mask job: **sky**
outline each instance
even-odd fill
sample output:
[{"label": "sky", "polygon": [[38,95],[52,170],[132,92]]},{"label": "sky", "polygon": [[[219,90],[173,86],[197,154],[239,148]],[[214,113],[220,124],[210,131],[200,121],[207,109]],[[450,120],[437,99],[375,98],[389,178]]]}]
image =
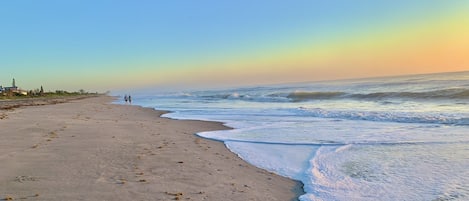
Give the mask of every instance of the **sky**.
[{"label": "sky", "polygon": [[102,91],[143,87],[180,87],[184,88],[258,85],[282,83],[430,73],[469,70],[469,0],[391,0],[387,1],[365,0],[255,0],[139,0],[133,1],[111,0],[17,0],[13,1],[0,1],[0,85],[10,86],[14,77],[18,86],[25,89],[36,89],[43,85],[45,90]]}]

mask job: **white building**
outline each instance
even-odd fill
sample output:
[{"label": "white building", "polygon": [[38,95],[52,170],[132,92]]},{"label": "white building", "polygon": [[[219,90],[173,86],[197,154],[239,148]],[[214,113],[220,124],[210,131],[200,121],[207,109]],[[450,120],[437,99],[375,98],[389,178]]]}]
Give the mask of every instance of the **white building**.
[{"label": "white building", "polygon": [[15,79],[13,79],[12,85],[14,86],[8,87],[4,87],[0,86],[0,93],[2,94],[7,93],[18,94],[25,95],[29,94],[26,92],[28,91],[22,90],[18,87],[16,86]]}]

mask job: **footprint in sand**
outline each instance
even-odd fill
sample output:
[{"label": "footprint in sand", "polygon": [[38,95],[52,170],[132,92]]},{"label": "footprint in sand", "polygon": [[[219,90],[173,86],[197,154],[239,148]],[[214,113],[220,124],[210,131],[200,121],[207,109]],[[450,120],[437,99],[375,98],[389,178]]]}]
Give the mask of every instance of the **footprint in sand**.
[{"label": "footprint in sand", "polygon": [[5,114],[0,114],[0,119],[7,119],[8,116]]},{"label": "footprint in sand", "polygon": [[37,181],[39,180],[35,177],[29,176],[17,176],[15,179],[15,181],[22,183],[24,183],[26,181]]}]

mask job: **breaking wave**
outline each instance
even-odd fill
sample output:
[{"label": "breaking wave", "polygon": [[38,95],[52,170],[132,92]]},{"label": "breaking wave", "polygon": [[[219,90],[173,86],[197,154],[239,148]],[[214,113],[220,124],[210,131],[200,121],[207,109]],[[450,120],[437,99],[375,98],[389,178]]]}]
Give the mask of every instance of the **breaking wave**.
[{"label": "breaking wave", "polygon": [[340,119],[349,120],[360,120],[382,122],[412,123],[438,124],[447,125],[454,125],[465,126],[469,125],[469,118],[467,117],[453,115],[449,115],[441,113],[437,114],[418,113],[410,112],[387,112],[365,111],[328,111],[323,109],[317,108],[310,109],[306,108],[299,108],[299,110],[304,112],[303,114],[311,117],[328,118]]},{"label": "breaking wave", "polygon": [[421,92],[378,92],[362,94],[358,93],[334,92],[293,92],[287,95],[290,100],[296,102],[316,100],[323,100],[346,99],[371,100],[398,99],[418,99],[420,100],[425,99],[436,100],[434,99],[449,100],[469,100],[469,89],[463,88],[456,88],[452,89],[448,89],[431,91]]}]

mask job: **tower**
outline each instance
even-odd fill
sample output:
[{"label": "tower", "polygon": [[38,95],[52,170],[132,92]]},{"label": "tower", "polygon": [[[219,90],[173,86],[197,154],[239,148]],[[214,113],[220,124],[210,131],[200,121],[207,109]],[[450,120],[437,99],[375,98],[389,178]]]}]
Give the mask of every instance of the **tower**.
[{"label": "tower", "polygon": [[12,86],[13,88],[16,87],[15,79],[13,77]]}]

